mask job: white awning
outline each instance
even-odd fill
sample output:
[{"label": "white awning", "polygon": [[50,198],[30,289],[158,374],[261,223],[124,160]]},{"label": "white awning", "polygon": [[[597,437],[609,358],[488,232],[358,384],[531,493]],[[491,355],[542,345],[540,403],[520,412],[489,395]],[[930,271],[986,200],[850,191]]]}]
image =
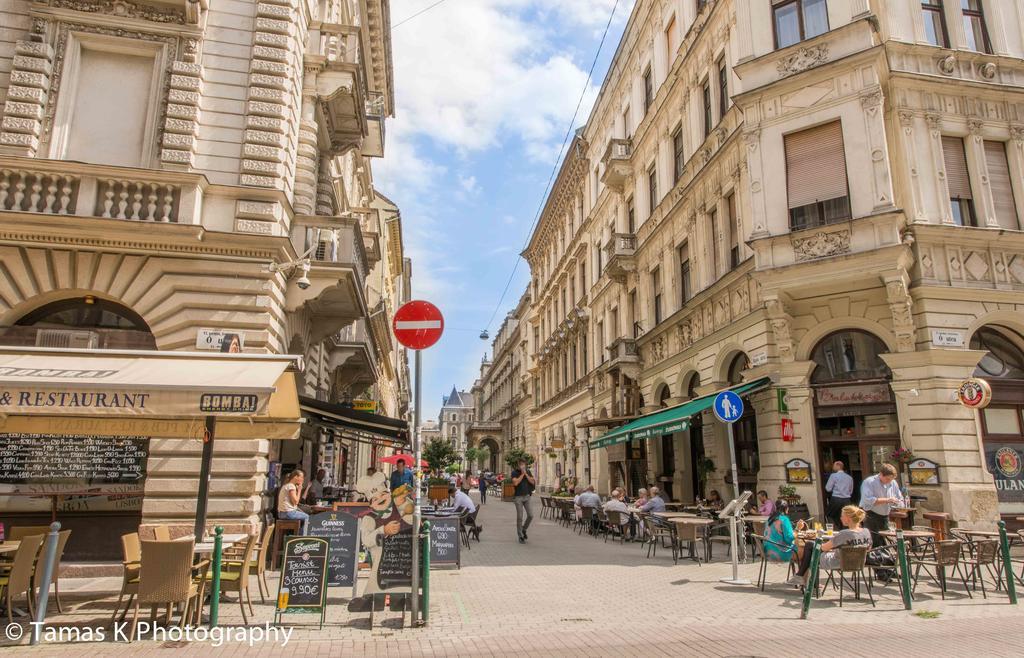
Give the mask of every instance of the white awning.
[{"label": "white awning", "polygon": [[[0,416],[0,432],[79,434],[113,434],[139,436],[181,436],[178,431],[196,426],[192,421],[209,416],[218,416],[218,435],[235,438],[290,438],[297,432],[300,414],[293,370],[298,357],[288,356],[181,352],[81,350],[0,347]],[[267,436],[256,427],[283,424]],[[148,419],[162,422],[142,423]],[[124,432],[112,430],[124,426]]]}]

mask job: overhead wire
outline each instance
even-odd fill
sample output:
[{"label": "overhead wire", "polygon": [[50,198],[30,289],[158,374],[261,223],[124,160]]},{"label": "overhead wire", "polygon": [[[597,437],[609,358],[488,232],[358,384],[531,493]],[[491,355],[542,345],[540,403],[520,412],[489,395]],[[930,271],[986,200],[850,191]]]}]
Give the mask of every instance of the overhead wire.
[{"label": "overhead wire", "polygon": [[562,156],[570,137],[584,99],[589,88],[592,77],[615,15],[620,0],[615,0],[587,76],[584,86],[569,124],[542,195],[534,218],[531,224],[522,248],[517,256],[515,263],[493,312],[483,331],[487,332],[493,323],[513,281],[519,265],[522,260],[522,253],[529,244],[531,236],[540,219],[549,192],[562,160]]}]

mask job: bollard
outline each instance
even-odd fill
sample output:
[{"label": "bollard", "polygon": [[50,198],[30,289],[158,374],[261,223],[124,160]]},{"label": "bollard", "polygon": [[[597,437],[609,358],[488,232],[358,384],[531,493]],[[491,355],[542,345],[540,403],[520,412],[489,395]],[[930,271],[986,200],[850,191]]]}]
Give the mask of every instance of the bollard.
[{"label": "bollard", "polygon": [[430,578],[430,529],[431,525],[429,521],[423,521],[422,526],[421,538],[422,544],[422,584],[423,590],[421,611],[422,625],[426,625],[429,620]]},{"label": "bollard", "polygon": [[218,526],[215,528],[214,547],[212,561],[210,566],[211,572],[210,615],[210,627],[215,627],[218,623],[221,573],[223,532],[223,527]]},{"label": "bollard", "polygon": [[818,584],[818,569],[820,561],[821,545],[821,537],[815,539],[809,568],[808,572],[809,576],[806,581],[801,613],[801,619],[807,619],[809,614],[810,604]]},{"label": "bollard", "polygon": [[1005,521],[999,521],[998,524],[1000,536],[1000,546],[1004,572],[1006,575],[1006,583],[1010,604],[1017,604],[1017,600],[1015,586],[1015,576],[1011,559]]},{"label": "bollard", "polygon": [[912,600],[909,567],[904,536],[902,530],[897,530],[897,548],[900,578],[901,592],[905,609],[912,610]]},{"label": "bollard", "polygon": [[50,526],[50,531],[47,537],[45,546],[46,550],[40,582],[36,584],[40,587],[36,605],[36,616],[30,641],[30,645],[36,645],[39,640],[39,635],[42,624],[45,620],[50,586],[52,582],[57,548],[59,537],[59,531],[61,526],[59,522],[53,522]]}]

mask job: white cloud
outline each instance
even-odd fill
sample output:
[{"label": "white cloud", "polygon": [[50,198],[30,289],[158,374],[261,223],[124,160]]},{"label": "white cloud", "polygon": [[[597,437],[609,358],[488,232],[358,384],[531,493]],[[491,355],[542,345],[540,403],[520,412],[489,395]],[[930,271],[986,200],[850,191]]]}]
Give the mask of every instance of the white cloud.
[{"label": "white cloud", "polygon": [[479,188],[477,182],[476,177],[472,175],[468,176],[464,176],[460,174],[458,177],[458,181],[463,191],[469,194],[473,194],[479,191]]}]

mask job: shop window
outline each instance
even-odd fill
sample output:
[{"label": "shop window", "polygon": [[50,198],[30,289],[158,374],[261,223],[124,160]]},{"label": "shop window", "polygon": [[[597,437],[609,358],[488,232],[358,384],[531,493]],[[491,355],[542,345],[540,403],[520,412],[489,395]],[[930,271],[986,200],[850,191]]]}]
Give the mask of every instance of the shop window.
[{"label": "shop window", "polygon": [[979,329],[972,337],[970,343],[970,348],[976,350],[986,350],[986,354],[980,361],[975,371],[975,376],[992,378],[1024,380],[1024,351],[1020,346],[1024,345],[1024,338],[1009,330],[985,326]]},{"label": "shop window", "polygon": [[772,9],[775,41],[776,49],[784,48],[804,40],[812,38],[828,31],[827,0],[774,0]]},{"label": "shop window", "polygon": [[833,122],[788,135],[784,137],[788,202],[791,229],[798,230],[847,220],[851,217],[844,143],[841,122]]},{"label": "shop window", "polygon": [[2,331],[0,342],[7,345],[89,349],[156,349],[155,340],[146,322],[135,312],[116,303],[88,296],[53,302],[28,313],[16,322],[14,326]]},{"label": "shop window", "polygon": [[826,337],[815,348],[811,359],[817,364],[811,376],[811,383],[850,382],[861,380],[881,379],[890,377],[890,371],[879,355],[888,351],[883,341],[868,333],[859,331],[842,331]]},{"label": "shop window", "polygon": [[942,0],[923,0],[921,6],[926,38],[929,43],[936,46],[947,48],[949,44]]},{"label": "shop window", "polygon": [[1017,408],[1011,407],[990,407],[983,410],[985,427],[988,434],[1011,435],[1017,435],[1021,434],[1021,413]]},{"label": "shop window", "polygon": [[960,137],[942,136],[943,155],[950,206],[953,222],[960,226],[978,226],[975,213],[968,166],[964,148],[964,140]]}]

